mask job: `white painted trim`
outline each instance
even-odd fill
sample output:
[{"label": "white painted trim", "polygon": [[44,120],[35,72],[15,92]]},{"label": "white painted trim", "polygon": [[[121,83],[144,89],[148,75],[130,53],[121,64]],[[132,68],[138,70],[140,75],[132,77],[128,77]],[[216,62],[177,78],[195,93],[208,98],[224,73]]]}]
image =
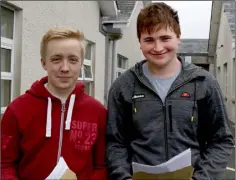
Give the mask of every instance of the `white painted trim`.
[{"label": "white painted trim", "polygon": [[6,110],[7,107],[1,107],[1,114],[3,114]]},{"label": "white painted trim", "polygon": [[6,80],[13,80],[13,74],[10,72],[1,72],[1,79]]},{"label": "white painted trim", "polygon": [[15,14],[15,10],[17,9],[15,6],[15,8],[10,5],[4,3],[4,1],[2,1],[1,6],[2,6],[12,11],[14,11]]},{"label": "white painted trim", "polygon": [[122,73],[126,71],[126,69],[120,68],[117,67],[116,70],[118,72],[122,72]]},{"label": "white painted trim", "polygon": [[117,1],[113,1],[114,4],[115,14],[118,15],[118,8],[116,2]]},{"label": "white painted trim", "polygon": [[107,21],[103,21],[102,24],[110,23],[119,24],[127,24],[129,22],[127,21],[118,21],[112,20],[114,21],[105,20]]},{"label": "white painted trim", "polygon": [[83,65],[92,66],[92,60],[84,59]]},{"label": "white painted trim", "polygon": [[93,81],[93,71],[92,60],[89,60],[85,59],[83,64],[87,66],[90,66],[91,72],[90,72],[92,77],[90,78],[86,78],[85,76],[85,72],[84,67],[83,65],[84,79],[89,81]]},{"label": "white painted trim", "polygon": [[1,48],[8,49],[12,49],[13,47],[13,42],[14,44],[13,39],[6,38],[1,36]]},{"label": "white painted trim", "polygon": [[[9,49],[11,50],[10,71],[11,72],[1,72],[1,80],[8,80],[12,81],[10,83],[11,92],[10,93],[10,101],[14,100],[13,99],[14,85],[14,37],[16,29],[15,27],[16,25],[16,16],[15,9],[11,8],[6,5],[1,4],[1,6],[2,6],[8,9],[14,13],[13,16],[13,39],[10,39],[5,37],[1,37],[1,48]],[[1,108],[1,114],[2,112],[2,106]]]},{"label": "white painted trim", "polygon": [[117,66],[116,71],[116,79],[118,77],[118,73],[122,73],[121,74],[125,72],[126,70],[127,69],[119,68]]},{"label": "white painted trim", "polygon": [[[92,95],[93,92],[92,87],[93,87],[92,84],[94,81],[93,69],[93,65],[95,60],[95,49],[94,45],[95,45],[94,43],[88,40],[87,41],[87,45],[91,46],[91,50],[90,53],[91,53],[90,55],[91,59],[87,59],[85,58],[83,62],[83,64],[81,68],[81,71],[82,77],[79,77],[78,80],[80,81],[89,83],[89,95],[93,96]],[[91,71],[90,73],[91,73],[92,78],[89,78],[85,77],[85,65],[90,67]]]},{"label": "white painted trim", "polygon": [[192,63],[192,57],[190,56],[186,56],[184,57],[185,61],[185,62]]},{"label": "white painted trim", "polygon": [[[82,77],[79,77],[78,80],[85,81],[91,81],[91,83],[94,79],[93,78],[93,73],[92,60],[89,60],[85,59],[82,68],[81,66],[81,71]],[[86,78],[85,75],[84,65],[89,66],[90,66],[91,70],[91,74],[92,78]]]},{"label": "white painted trim", "polygon": [[130,16],[128,20],[128,22],[126,26],[128,27],[130,25],[130,21],[131,22],[134,15],[134,13],[136,9],[139,2],[140,1],[136,1],[134,7]]}]

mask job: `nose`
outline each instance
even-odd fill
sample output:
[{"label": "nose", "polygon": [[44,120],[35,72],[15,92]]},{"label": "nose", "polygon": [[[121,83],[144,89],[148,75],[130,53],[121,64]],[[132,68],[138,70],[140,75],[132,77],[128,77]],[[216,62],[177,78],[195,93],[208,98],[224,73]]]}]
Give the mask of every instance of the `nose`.
[{"label": "nose", "polygon": [[157,40],[155,42],[154,50],[158,52],[162,51],[163,49],[163,44]]},{"label": "nose", "polygon": [[66,72],[70,71],[69,70],[69,64],[68,60],[64,59],[66,60],[63,60],[62,64],[61,71]]}]

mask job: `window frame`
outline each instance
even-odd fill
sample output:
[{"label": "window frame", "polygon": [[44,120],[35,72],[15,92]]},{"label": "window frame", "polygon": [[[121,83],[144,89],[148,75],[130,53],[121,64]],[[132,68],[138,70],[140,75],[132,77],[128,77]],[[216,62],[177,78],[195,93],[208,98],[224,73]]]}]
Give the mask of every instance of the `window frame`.
[{"label": "window frame", "polygon": [[[120,54],[117,54],[117,58],[116,73],[116,78],[120,77],[119,76],[119,73],[121,73],[121,74],[125,72],[128,68],[128,58]],[[118,67],[118,63],[119,57],[123,58],[121,59],[125,61],[125,67],[124,68]]]},{"label": "window frame", "polygon": [[192,56],[184,56],[184,61],[188,63],[192,64]]},{"label": "window frame", "polygon": [[235,68],[236,64],[236,61],[234,56],[233,61],[233,71],[232,75],[233,73],[232,78],[232,85],[233,89],[232,87],[233,91],[232,90],[233,94],[233,98],[236,99],[235,93],[233,92],[236,92],[236,88],[235,90],[236,86],[236,79],[235,81],[236,75],[236,66]]},{"label": "window frame", "polygon": [[[95,48],[94,50],[95,43],[93,43],[87,40],[87,46],[91,46],[91,50],[90,55],[91,59],[87,59],[85,58],[83,62],[83,64],[81,68],[81,75],[83,75],[78,78],[79,81],[83,81],[85,83],[89,83],[89,95],[93,96],[93,89],[92,91],[94,80],[94,73],[93,69],[95,58]],[[89,66],[91,71],[90,74],[91,72],[91,77],[86,77],[85,74],[85,66]]]},{"label": "window frame", "polygon": [[[7,5],[3,4],[1,4],[1,7],[3,7],[13,12],[13,35],[12,39],[1,36],[1,49],[7,49],[11,50],[10,68],[10,72],[7,72],[1,71],[1,80],[9,80],[10,82],[10,100],[9,104],[13,99],[14,83],[14,65],[15,61],[14,56],[14,46],[15,42],[14,41],[16,26],[16,16],[15,9],[12,8]],[[8,106],[2,106],[1,104],[1,116],[4,113],[7,107]],[[3,88],[3,84],[0,86],[2,86],[1,89]]]},{"label": "window frame", "polygon": [[223,76],[224,80],[223,78],[224,86],[224,93],[227,98],[228,94],[228,63],[227,62],[223,64],[224,78]]}]

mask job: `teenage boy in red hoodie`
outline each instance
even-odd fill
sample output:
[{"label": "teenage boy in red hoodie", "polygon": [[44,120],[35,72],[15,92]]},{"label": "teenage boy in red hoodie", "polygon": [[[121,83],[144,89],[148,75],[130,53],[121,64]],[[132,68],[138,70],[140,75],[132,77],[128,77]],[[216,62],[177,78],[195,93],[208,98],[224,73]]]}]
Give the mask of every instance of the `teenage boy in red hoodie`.
[{"label": "teenage boy in red hoodie", "polygon": [[64,172],[67,168],[76,174],[78,180],[105,180],[107,177],[107,172],[104,161],[105,143],[105,138],[106,110],[102,104],[84,93],[84,87],[82,83],[76,83],[83,63],[85,52],[85,42],[83,34],[79,31],[71,29],[56,28],[48,31],[43,37],[41,43],[41,62],[42,66],[47,72],[47,76],[38,81],[36,81],[27,92],[14,100],[7,108],[2,118],[1,125],[1,180],[9,179],[13,180],[18,179],[38,180],[51,179],[59,177],[58,173]]}]

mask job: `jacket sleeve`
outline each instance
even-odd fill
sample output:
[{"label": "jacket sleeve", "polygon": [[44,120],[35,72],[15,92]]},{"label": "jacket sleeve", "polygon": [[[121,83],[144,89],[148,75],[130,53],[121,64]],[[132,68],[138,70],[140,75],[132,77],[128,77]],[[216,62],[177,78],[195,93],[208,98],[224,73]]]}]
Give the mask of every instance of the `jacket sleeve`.
[{"label": "jacket sleeve", "polygon": [[128,114],[129,108],[127,107],[125,102],[121,95],[120,96],[121,92],[119,90],[118,86],[114,87],[114,83],[113,86],[110,90],[108,100],[108,111],[107,134],[107,146],[106,153],[108,165],[109,179],[114,180],[123,180],[127,179],[132,178],[131,173],[131,162],[129,156],[129,151],[128,146],[129,144],[127,143],[128,137],[132,135],[132,133],[127,134],[127,120],[130,120]]},{"label": "jacket sleeve", "polygon": [[[222,175],[226,168],[229,157],[231,154],[234,146],[232,134],[230,130],[228,117],[222,94],[217,80],[212,77],[207,83],[206,88],[207,86],[207,97],[204,103],[198,105],[203,109],[202,113],[199,117],[199,121],[209,122],[206,130],[205,128],[206,133],[204,136],[204,140],[205,148],[199,153],[201,154],[197,164],[192,178],[195,180],[214,180],[219,179],[221,175]],[[201,128],[200,131],[204,131]]]},{"label": "jacket sleeve", "polygon": [[94,171],[92,175],[90,177],[91,180],[107,180],[107,169],[105,161],[105,133],[107,117],[107,110],[104,108],[103,107],[101,115],[99,119],[98,131],[98,135],[93,152],[94,164]]},{"label": "jacket sleeve", "polygon": [[19,133],[16,119],[12,112],[11,113],[10,108],[7,108],[2,118],[1,123],[1,173],[1,179],[4,180],[17,180],[18,178],[17,168],[18,164],[17,162],[19,157],[19,137],[20,137]]}]

